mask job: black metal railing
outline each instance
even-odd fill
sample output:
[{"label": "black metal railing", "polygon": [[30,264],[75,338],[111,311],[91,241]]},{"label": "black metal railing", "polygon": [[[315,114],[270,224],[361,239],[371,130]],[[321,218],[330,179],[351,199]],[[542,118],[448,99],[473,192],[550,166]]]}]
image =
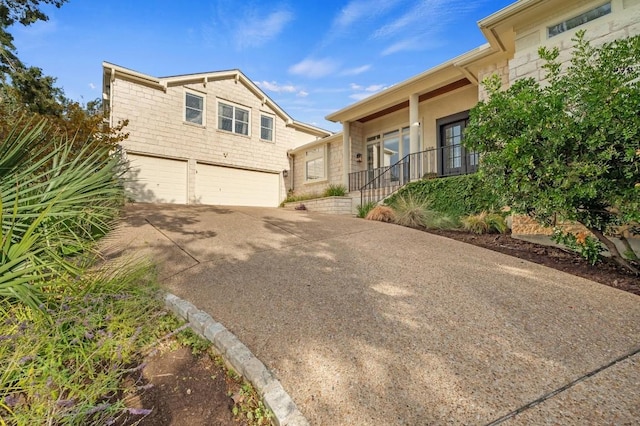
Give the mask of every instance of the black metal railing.
[{"label": "black metal railing", "polygon": [[366,180],[359,188],[361,195],[361,205],[372,202],[376,203],[388,197],[403,186],[412,181],[424,178],[433,178],[467,174],[473,173],[477,171],[479,156],[476,152],[467,153],[462,145],[454,145],[431,149],[415,153],[409,154],[393,165],[381,168],[352,173],[349,176],[350,190],[358,190],[356,185]]}]

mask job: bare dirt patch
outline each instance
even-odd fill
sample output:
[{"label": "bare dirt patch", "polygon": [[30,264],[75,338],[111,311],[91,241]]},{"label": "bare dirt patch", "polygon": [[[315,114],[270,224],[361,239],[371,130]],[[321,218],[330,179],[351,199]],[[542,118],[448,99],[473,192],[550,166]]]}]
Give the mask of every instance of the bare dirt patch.
[{"label": "bare dirt patch", "polygon": [[129,392],[125,399],[129,412],[119,419],[117,424],[123,426],[139,425],[146,426],[211,426],[268,425],[272,424],[268,419],[255,416],[253,412],[247,416],[247,411],[254,411],[257,396],[253,391],[249,392],[239,376],[225,369],[221,359],[206,351],[194,356],[190,347],[173,345],[146,357],[144,361],[144,368],[132,373],[127,379],[125,385]]}]

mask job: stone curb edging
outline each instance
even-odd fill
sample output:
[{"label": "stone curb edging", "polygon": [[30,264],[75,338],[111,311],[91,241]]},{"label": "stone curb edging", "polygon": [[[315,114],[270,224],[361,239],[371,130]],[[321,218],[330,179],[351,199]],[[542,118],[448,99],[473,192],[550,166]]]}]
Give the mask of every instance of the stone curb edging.
[{"label": "stone curb edging", "polygon": [[208,314],[198,309],[192,304],[168,292],[164,297],[165,305],[175,314],[189,322],[193,331],[210,341],[225,361],[247,380],[250,382],[263,399],[264,403],[274,414],[276,426],[309,426],[308,422],[281,384],[258,358],[234,335],[221,324],[217,322]]}]

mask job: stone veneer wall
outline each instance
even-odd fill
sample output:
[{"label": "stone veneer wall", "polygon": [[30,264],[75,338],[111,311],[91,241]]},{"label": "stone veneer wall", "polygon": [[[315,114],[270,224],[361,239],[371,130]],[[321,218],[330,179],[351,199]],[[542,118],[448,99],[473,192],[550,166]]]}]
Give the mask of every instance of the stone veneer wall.
[{"label": "stone veneer wall", "polygon": [[307,211],[319,213],[347,215],[352,215],[352,201],[351,197],[345,196],[343,197],[330,197],[314,199],[297,202],[286,203],[284,206],[285,209],[292,210],[301,205],[301,204],[305,206]]},{"label": "stone veneer wall", "polygon": [[509,67],[509,63],[507,59],[503,59],[494,64],[489,65],[480,69],[478,73],[478,80],[480,83],[478,87],[478,98],[480,101],[484,101],[488,99],[488,94],[483,84],[484,79],[494,74],[499,75],[502,81],[502,88],[505,89],[509,87],[509,78],[510,72]]},{"label": "stone veneer wall", "polygon": [[640,0],[612,0],[612,13],[580,26],[574,29],[550,38],[547,37],[547,27],[565,19],[569,19],[583,12],[602,5],[603,1],[592,0],[587,2],[583,0],[576,6],[575,2],[567,2],[564,7],[554,11],[553,17],[546,17],[536,22],[530,22],[523,26],[515,28],[516,35],[515,40],[516,47],[514,57],[509,62],[509,81],[513,82],[518,79],[532,77],[539,81],[544,81],[546,72],[542,67],[543,63],[538,54],[538,48],[543,45],[549,48],[558,47],[560,55],[558,59],[565,67],[569,63],[573,46],[572,38],[577,30],[586,30],[585,38],[596,46],[619,39],[640,34]]},{"label": "stone veneer wall", "polygon": [[[511,226],[512,234],[517,235],[553,235],[553,227],[546,227],[541,225],[531,217],[524,215],[516,215],[518,214],[512,216],[512,224]],[[582,232],[590,233],[585,226],[574,222],[560,222],[556,225],[565,232],[577,233]]]}]

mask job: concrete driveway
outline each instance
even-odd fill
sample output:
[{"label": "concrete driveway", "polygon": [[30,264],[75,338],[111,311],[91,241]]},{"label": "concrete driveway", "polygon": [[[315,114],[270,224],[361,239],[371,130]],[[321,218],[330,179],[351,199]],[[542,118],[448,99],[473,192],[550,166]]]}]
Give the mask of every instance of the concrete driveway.
[{"label": "concrete driveway", "polygon": [[112,240],[122,252],[146,253],[159,263],[163,287],[196,305],[232,331],[275,374],[312,425],[375,425],[484,424],[637,424],[640,414],[640,297],[501,254],[407,228],[352,218],[276,209],[233,207],[137,205],[129,207],[127,218]]}]

